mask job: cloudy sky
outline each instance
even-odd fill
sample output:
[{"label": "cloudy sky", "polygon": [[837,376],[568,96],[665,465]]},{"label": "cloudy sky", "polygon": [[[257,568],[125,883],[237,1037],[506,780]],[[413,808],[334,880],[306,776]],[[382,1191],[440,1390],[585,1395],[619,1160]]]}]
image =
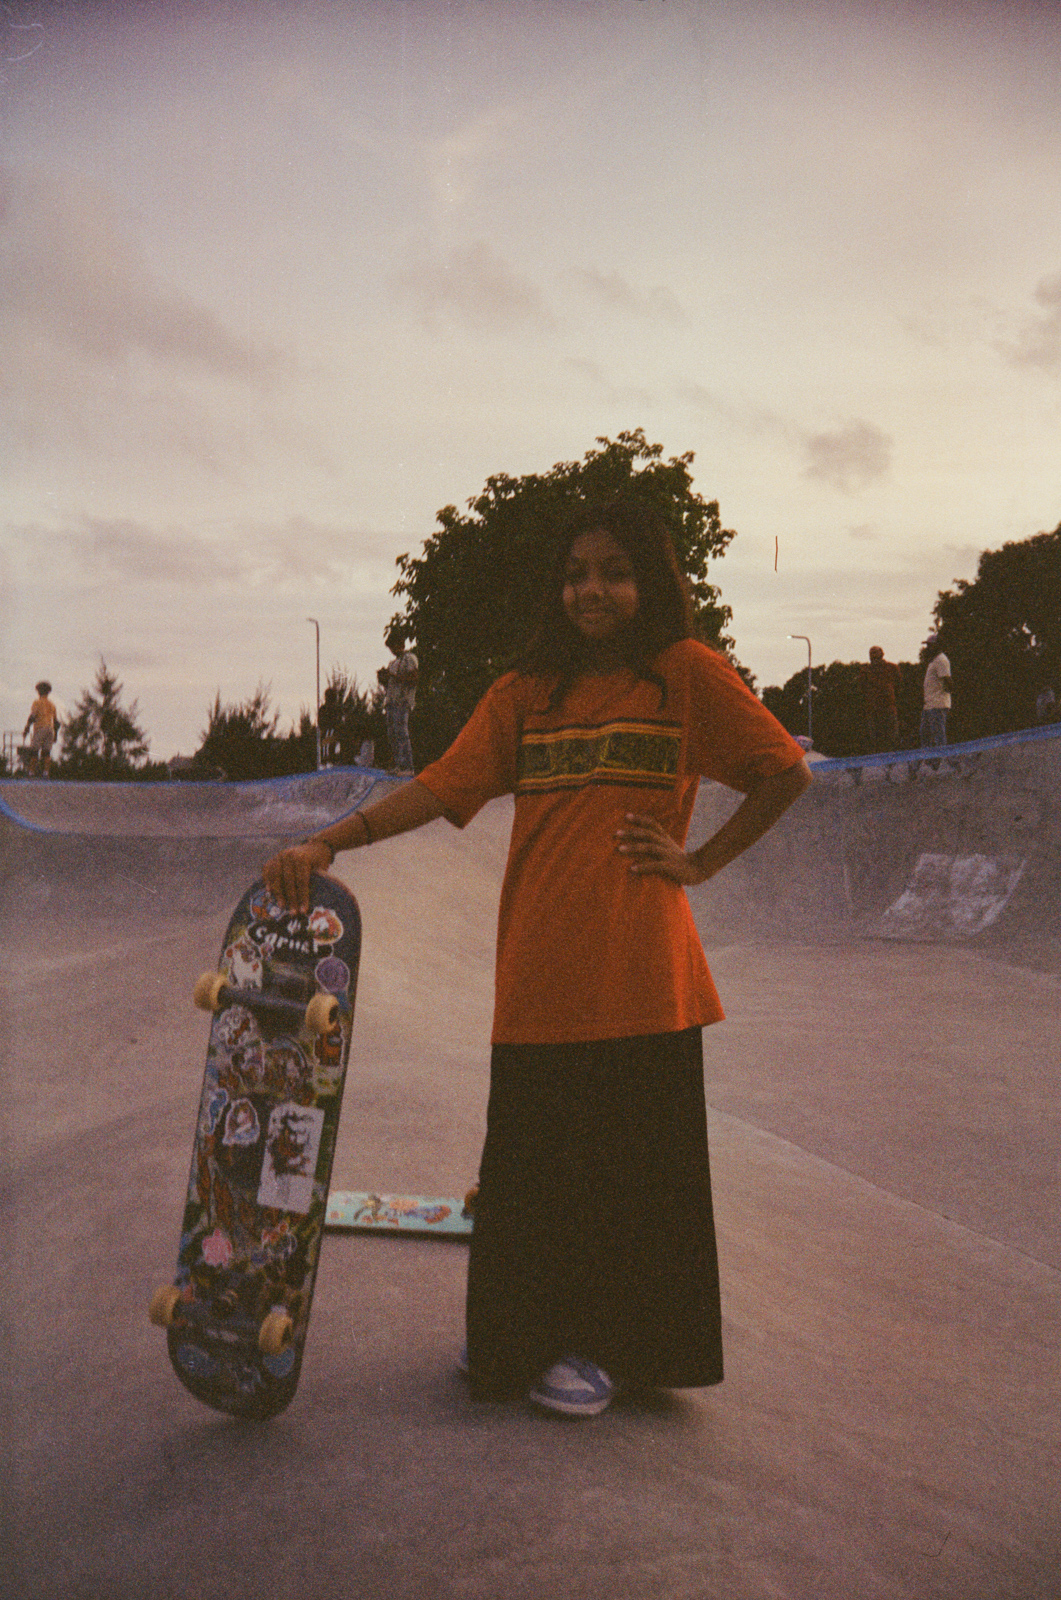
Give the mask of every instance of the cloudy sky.
[{"label": "cloudy sky", "polygon": [[817,660],[856,659],[878,642],[893,659],[915,657],[938,590],[974,573],[978,552],[1058,525],[1061,498],[1061,6],[1039,0],[215,0],[58,4],[12,0],[0,7],[0,326],[4,481],[0,693],[3,728],[21,728],[40,675],[68,710],[104,657],[136,700],[156,759],[195,749],[215,692],[235,701],[266,682],[286,724],[314,700],[314,626],[320,620],[322,662],[374,681],[399,553],[419,550],[443,504],[464,505],[490,474],[541,471],[639,425],[671,455],[695,451],[695,483],[738,536],[713,573],[733,611],[737,654],[765,686],[805,665],[808,634]]}]

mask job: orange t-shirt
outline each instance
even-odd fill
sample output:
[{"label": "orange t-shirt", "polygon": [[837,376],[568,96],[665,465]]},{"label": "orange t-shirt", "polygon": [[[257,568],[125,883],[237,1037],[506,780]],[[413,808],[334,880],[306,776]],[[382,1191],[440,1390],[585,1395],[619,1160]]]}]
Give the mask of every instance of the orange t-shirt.
[{"label": "orange t-shirt", "polygon": [[633,876],[614,836],[629,811],[654,815],[683,846],[701,775],[744,792],[758,779],[785,770],[802,759],[802,751],[720,655],[691,639],[669,646],[654,664],[668,692],[628,671],[579,678],[554,711],[546,708],[555,681],[509,673],[492,686],[448,751],[418,776],[460,828],[492,797],[515,793],[514,825],[500,902],[493,1042],[562,1043],[671,1032],[723,1019],[723,1014],[683,887],[657,875]]}]

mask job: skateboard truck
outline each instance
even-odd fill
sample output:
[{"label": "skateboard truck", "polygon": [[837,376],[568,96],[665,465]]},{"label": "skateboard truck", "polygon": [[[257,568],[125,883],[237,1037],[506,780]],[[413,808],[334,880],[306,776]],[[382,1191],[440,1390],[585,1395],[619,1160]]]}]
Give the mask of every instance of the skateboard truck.
[{"label": "skateboard truck", "polygon": [[195,1006],[212,1014],[230,1005],[242,1005],[252,1012],[305,1024],[310,1033],[317,1035],[330,1033],[339,1019],[340,1005],[335,995],[318,992],[307,1002],[284,996],[267,994],[257,989],[246,989],[229,985],[223,973],[203,972],[195,984],[193,995]]},{"label": "skateboard truck", "polygon": [[[263,1318],[258,1329],[257,1342],[259,1350],[265,1355],[280,1355],[291,1344],[294,1334],[294,1323],[292,1317],[282,1309],[274,1307]],[[157,1289],[149,1304],[149,1318],[154,1325],[164,1329],[179,1327],[182,1321],[194,1322],[194,1318],[181,1318],[182,1293],[178,1285],[167,1285]]]}]

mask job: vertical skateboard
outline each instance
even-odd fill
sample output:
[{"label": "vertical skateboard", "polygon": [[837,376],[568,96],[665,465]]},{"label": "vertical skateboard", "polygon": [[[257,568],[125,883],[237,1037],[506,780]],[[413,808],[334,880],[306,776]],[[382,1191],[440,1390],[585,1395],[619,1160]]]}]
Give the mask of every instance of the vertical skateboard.
[{"label": "vertical skateboard", "polygon": [[166,1328],[169,1356],[180,1381],[204,1403],[235,1416],[262,1419],[290,1403],[298,1383],[323,1231],[351,1034],[361,940],[358,904],[337,879],[315,874],[311,881],[311,910],[305,915],[285,911],[260,880],[240,899],[225,934],[219,968],[198,980],[194,1000],[213,1014],[174,1284],[159,1289],[150,1302],[151,1321]]}]

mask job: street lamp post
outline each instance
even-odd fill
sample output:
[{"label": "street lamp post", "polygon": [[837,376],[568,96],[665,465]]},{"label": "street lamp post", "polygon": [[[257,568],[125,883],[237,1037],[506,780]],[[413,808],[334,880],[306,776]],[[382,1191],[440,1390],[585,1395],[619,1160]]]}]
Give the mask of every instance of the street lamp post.
[{"label": "street lamp post", "polygon": [[809,743],[813,746],[812,715],[812,695],[813,691],[812,680],[812,660],[811,641],[809,637],[802,635],[790,635],[789,639],[799,639],[807,643],[808,651],[808,737]]},{"label": "street lamp post", "polygon": [[306,619],[314,625],[316,634],[316,709],[315,722],[316,744],[316,770],[321,771],[321,741],[319,720],[320,704],[320,631],[319,622],[313,616]]}]

